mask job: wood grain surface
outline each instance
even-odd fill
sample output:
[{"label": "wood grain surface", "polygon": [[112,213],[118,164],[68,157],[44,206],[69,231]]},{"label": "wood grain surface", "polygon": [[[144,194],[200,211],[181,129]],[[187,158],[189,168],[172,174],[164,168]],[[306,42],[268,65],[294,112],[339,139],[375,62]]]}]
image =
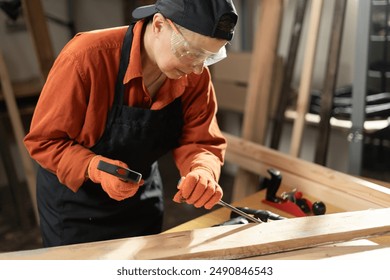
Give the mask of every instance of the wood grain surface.
[{"label": "wood grain surface", "polygon": [[151,259],[240,259],[266,255],[329,244],[348,241],[356,239],[390,234],[390,209],[376,209],[290,219],[259,224],[238,225],[215,227],[140,237],[57,247],[52,248],[1,254],[0,259],[70,259],[74,260],[83,259],[140,259],[144,260]]}]

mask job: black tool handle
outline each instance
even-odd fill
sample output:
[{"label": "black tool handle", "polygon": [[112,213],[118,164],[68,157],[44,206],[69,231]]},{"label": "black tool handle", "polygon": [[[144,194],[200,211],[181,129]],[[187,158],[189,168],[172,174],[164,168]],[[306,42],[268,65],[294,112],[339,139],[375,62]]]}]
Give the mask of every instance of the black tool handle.
[{"label": "black tool handle", "polygon": [[266,210],[259,210],[253,209],[246,207],[237,207],[237,208],[246,213],[252,215],[256,218],[260,219],[261,221],[266,222],[269,220],[281,220],[286,219],[286,218],[270,211]]},{"label": "black tool handle", "polygon": [[278,198],[276,194],[278,190],[281,183],[282,177],[281,172],[278,170],[271,168],[267,170],[271,177],[269,180],[268,178],[264,181],[264,185],[266,189],[266,200],[277,203],[278,202],[280,202],[280,198]]},{"label": "black tool handle", "polygon": [[220,224],[215,225],[212,227],[220,226],[233,225],[244,224],[248,224],[249,222],[248,220],[241,216],[237,216],[237,217],[230,219]]},{"label": "black tool handle", "polygon": [[104,161],[100,160],[98,164],[97,169],[105,172],[115,176],[119,178],[124,181],[130,181],[135,183],[139,183],[143,175],[139,173],[130,169],[121,167],[113,164],[108,163]]}]

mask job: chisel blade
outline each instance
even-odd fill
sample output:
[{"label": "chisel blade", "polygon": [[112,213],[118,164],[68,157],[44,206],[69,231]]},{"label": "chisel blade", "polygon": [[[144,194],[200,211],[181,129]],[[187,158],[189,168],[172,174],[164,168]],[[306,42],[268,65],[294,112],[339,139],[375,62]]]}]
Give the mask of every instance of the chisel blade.
[{"label": "chisel blade", "polygon": [[255,223],[262,223],[262,221],[254,217],[249,215],[235,207],[221,200],[217,203],[220,205],[227,208],[243,217]]}]

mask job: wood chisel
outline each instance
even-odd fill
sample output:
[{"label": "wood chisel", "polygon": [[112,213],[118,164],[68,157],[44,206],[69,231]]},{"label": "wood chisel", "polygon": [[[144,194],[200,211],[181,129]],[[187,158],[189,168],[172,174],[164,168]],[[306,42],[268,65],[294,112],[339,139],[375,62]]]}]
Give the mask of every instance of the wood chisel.
[{"label": "wood chisel", "polygon": [[254,217],[249,215],[235,207],[221,200],[217,203],[220,205],[227,208],[241,216],[255,223],[262,223],[262,221]]},{"label": "wood chisel", "polygon": [[[248,214],[233,206],[232,205],[225,202],[221,200],[216,204],[218,204],[224,207],[229,209],[239,215],[255,223],[262,223],[262,221]],[[183,198],[181,198],[181,202],[185,202],[185,199]],[[178,181],[178,185],[179,185],[182,179],[182,178]]]},{"label": "wood chisel", "polygon": [[98,164],[97,169],[98,169],[105,172],[117,177],[122,180],[127,182],[128,181],[134,182],[135,183],[139,183],[142,177],[142,174],[127,168],[108,163],[104,161],[100,160]]}]

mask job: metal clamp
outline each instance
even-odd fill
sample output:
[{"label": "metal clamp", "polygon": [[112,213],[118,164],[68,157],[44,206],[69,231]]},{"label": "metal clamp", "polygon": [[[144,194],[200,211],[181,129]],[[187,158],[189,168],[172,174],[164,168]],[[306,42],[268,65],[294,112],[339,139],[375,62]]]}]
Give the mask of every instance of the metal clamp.
[{"label": "metal clamp", "polygon": [[362,133],[358,130],[357,130],[355,131],[354,131],[348,134],[347,139],[350,142],[357,143],[362,141],[363,139],[364,138]]}]

